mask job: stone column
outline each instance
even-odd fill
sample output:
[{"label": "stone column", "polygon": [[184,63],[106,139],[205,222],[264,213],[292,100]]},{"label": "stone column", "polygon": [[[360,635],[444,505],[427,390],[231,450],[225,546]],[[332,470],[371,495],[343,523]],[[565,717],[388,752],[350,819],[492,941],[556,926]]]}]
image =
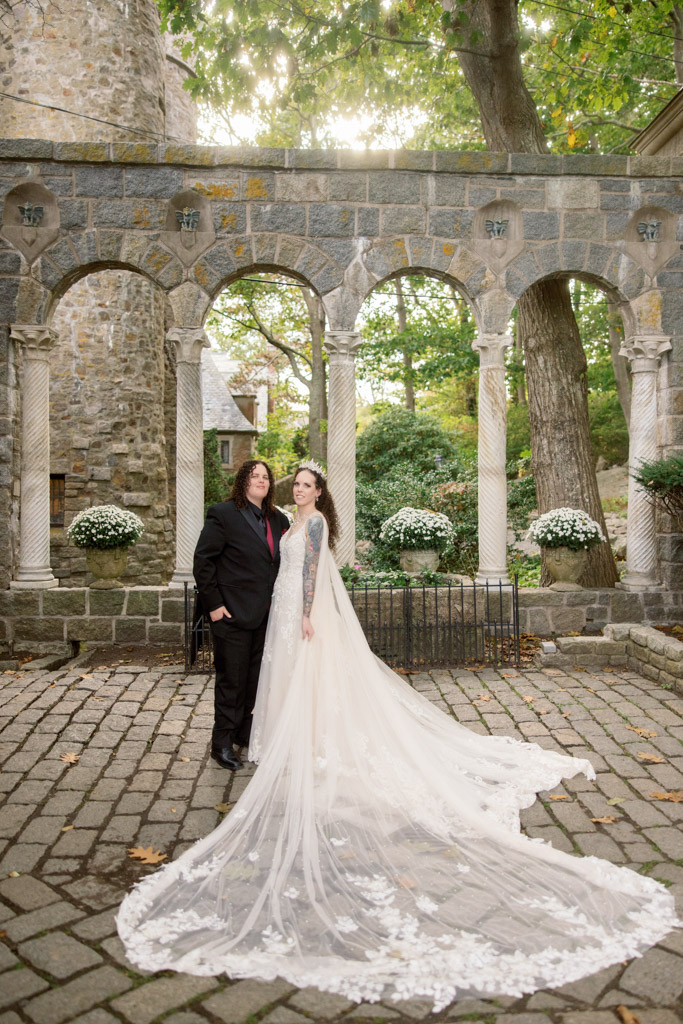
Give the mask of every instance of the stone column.
[{"label": "stone column", "polygon": [[56,332],[43,325],[14,324],[10,326],[10,337],[23,346],[21,447],[20,548],[20,559],[16,580],[11,581],[10,587],[20,589],[47,589],[58,585],[50,566],[49,397],[49,364],[50,352],[57,339]]},{"label": "stone column", "polygon": [[631,475],[643,461],[650,461],[657,458],[657,372],[662,354],[672,348],[670,339],[663,335],[628,337],[622,346],[620,353],[631,361],[632,379],[629,455],[627,542],[627,571],[619,586],[629,590],[643,590],[659,586],[657,563],[655,512],[646,492],[636,482]]},{"label": "stone column", "polygon": [[186,582],[193,584],[193,554],[204,520],[203,417],[201,385],[201,351],[211,345],[202,327],[188,328],[172,328],[166,338],[176,346],[177,403],[176,446],[176,567],[169,586],[179,588]]},{"label": "stone column", "polygon": [[355,554],[355,474],[356,418],[355,354],[361,342],[361,333],[349,331],[326,331],[324,344],[329,357],[329,401],[327,450],[328,460],[328,481],[338,514],[341,534],[334,553],[337,564],[342,565],[353,561]]},{"label": "stone column", "polygon": [[501,334],[481,334],[472,345],[480,354],[479,385],[478,468],[478,499],[479,567],[475,582],[483,584],[487,581],[509,583],[507,571],[507,488],[505,469],[506,459],[506,395],[504,361],[504,351],[513,341],[512,336]]}]

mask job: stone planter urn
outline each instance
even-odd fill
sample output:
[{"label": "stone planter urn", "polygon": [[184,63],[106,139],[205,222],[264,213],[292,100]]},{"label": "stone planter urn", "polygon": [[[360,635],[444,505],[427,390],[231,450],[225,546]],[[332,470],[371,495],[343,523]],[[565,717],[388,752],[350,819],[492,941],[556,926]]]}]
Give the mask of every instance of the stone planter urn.
[{"label": "stone planter urn", "polygon": [[427,570],[431,570],[435,571],[438,567],[439,561],[439,555],[438,551],[431,549],[403,549],[400,554],[400,566],[405,572],[414,573],[418,573]]},{"label": "stone planter urn", "polygon": [[112,589],[124,586],[118,579],[125,569],[127,561],[127,548],[120,547],[105,549],[100,549],[88,546],[85,550],[88,569],[96,578],[90,586],[94,589]]},{"label": "stone planter urn", "polygon": [[552,589],[561,590],[579,590],[584,589],[577,583],[585,568],[588,552],[585,548],[574,550],[564,546],[544,549],[546,565],[555,581],[551,586]]}]

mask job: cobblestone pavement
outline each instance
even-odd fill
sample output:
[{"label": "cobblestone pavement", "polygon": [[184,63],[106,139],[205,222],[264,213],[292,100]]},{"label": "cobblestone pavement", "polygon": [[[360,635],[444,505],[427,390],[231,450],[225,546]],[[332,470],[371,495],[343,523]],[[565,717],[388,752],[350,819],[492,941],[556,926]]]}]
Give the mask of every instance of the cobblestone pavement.
[{"label": "cobblestone pavement", "polygon": [[[206,759],[212,708],[212,689],[207,676],[181,676],[177,667],[148,669],[132,666],[86,671],[68,665],[59,671],[6,673],[0,677],[0,787],[4,801],[0,811],[0,1024],[148,1024],[161,1018],[170,1024],[256,1024],[303,1024],[307,1021],[478,1021],[502,1024],[610,1024],[619,1020],[616,1006],[627,1006],[645,1024],[676,1024],[683,1021],[683,932],[674,933],[640,959],[615,966],[576,983],[520,999],[462,1000],[436,1016],[424,1002],[355,1006],[343,998],[295,988],[283,981],[264,983],[168,974],[146,975],[129,968],[114,926],[114,911],[128,886],[150,868],[129,859],[126,850],[137,844],[177,854],[215,826],[221,816],[214,805],[234,801],[248,783],[252,768],[233,776]],[[411,676],[414,686],[475,732],[514,735],[591,759],[598,774],[596,783],[580,777],[541,797],[522,817],[527,834],[547,839],[560,849],[603,857],[661,879],[683,898],[683,804],[654,799],[653,793],[683,790],[683,699],[630,672],[492,671],[469,672],[457,670]],[[67,752],[80,755],[72,767],[60,759]],[[592,818],[615,817],[613,824],[595,823]]]}]

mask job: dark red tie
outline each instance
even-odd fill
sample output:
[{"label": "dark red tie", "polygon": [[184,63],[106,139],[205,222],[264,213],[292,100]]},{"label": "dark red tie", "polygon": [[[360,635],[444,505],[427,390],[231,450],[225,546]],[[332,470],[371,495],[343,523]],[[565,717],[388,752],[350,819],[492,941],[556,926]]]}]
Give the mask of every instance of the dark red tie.
[{"label": "dark red tie", "polygon": [[265,517],[266,527],[266,536],[268,545],[271,553],[271,557],[274,557],[274,545],[273,538],[270,521],[268,517]]}]

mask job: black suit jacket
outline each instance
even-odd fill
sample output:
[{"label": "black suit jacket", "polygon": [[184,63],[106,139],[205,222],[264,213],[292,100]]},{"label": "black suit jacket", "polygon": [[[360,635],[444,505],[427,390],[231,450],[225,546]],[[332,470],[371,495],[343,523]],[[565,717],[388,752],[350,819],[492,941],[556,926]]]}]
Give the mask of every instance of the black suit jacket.
[{"label": "black suit jacket", "polygon": [[198,590],[200,609],[208,613],[224,604],[232,617],[228,624],[225,620],[212,624],[213,631],[218,634],[232,625],[247,629],[254,629],[262,622],[267,613],[280,561],[280,537],[290,524],[287,517],[277,509],[269,516],[274,548],[272,556],[263,530],[249,509],[238,509],[232,499],[210,507],[195,550],[193,571]]}]

